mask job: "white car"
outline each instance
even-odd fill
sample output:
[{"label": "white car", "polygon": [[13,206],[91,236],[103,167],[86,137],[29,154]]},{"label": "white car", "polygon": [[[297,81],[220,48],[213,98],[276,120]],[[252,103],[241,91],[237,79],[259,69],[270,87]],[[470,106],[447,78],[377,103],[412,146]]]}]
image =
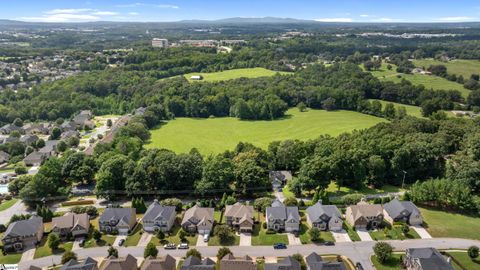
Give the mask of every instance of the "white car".
[{"label": "white car", "polygon": [[209,234],[204,234],[203,240],[204,242],[208,242],[209,238]]},{"label": "white car", "polygon": [[189,247],[187,243],[182,243],[178,245],[178,249],[188,249]]}]

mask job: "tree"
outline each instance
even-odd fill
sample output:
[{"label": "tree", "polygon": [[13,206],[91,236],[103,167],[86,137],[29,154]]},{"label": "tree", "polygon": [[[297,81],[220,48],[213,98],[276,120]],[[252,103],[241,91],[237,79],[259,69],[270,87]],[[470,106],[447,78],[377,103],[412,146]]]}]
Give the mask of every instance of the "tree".
[{"label": "tree", "polygon": [[322,101],[322,108],[328,111],[331,111],[336,109],[336,100],[334,98],[330,97]]},{"label": "tree", "polygon": [[64,264],[70,261],[71,260],[77,260],[77,255],[73,252],[68,250],[64,252],[61,259],[61,263]]},{"label": "tree", "polygon": [[113,257],[118,258],[118,250],[116,249],[112,246],[110,246],[107,252],[108,252],[108,257]]},{"label": "tree", "polygon": [[62,153],[66,151],[68,146],[67,145],[65,141],[62,140],[58,142],[56,146],[56,151],[60,153]]},{"label": "tree", "polygon": [[384,263],[391,257],[393,250],[392,246],[389,244],[385,242],[378,242],[374,245],[373,250],[375,255],[380,263]]},{"label": "tree", "polygon": [[42,139],[38,139],[36,143],[36,148],[39,149],[44,147],[45,145],[45,141]]},{"label": "tree", "polygon": [[61,241],[59,237],[56,233],[50,233],[47,240],[48,242],[48,246],[52,251],[56,250],[59,246]]},{"label": "tree", "polygon": [[217,225],[214,230],[214,234],[219,238],[221,244],[222,243],[227,243],[232,240],[232,239],[234,236],[231,228],[227,225]]},{"label": "tree", "polygon": [[18,175],[27,174],[28,172],[27,168],[25,166],[21,165],[15,165],[15,169],[14,169],[16,174]]},{"label": "tree", "polygon": [[311,241],[316,242],[321,240],[321,233],[319,229],[315,227],[312,228],[308,231]]},{"label": "tree", "polygon": [[479,256],[479,247],[477,246],[470,246],[468,249],[468,255],[472,260],[478,258]]},{"label": "tree", "polygon": [[193,256],[198,258],[201,259],[202,257],[201,253],[196,249],[194,248],[192,249],[190,249],[186,254],[187,259],[188,257]]},{"label": "tree", "polygon": [[183,243],[186,239],[187,233],[182,229],[181,228],[179,233],[178,234],[179,238]]},{"label": "tree", "polygon": [[164,240],[165,238],[165,233],[163,231],[159,230],[158,231],[156,234],[157,238],[160,240]]},{"label": "tree", "polygon": [[391,119],[395,118],[396,114],[395,106],[391,103],[387,103],[385,106],[383,113],[384,115],[387,119]]},{"label": "tree", "polygon": [[273,199],[269,197],[261,197],[263,198],[259,198],[255,199],[254,204],[253,203],[254,208],[258,211],[265,212],[266,208],[270,206],[273,202]]},{"label": "tree", "polygon": [[176,207],[176,211],[181,211],[183,206],[183,204],[181,200],[177,198],[168,198],[161,201],[160,202],[161,205],[166,206],[174,206]]},{"label": "tree", "polygon": [[95,229],[94,228],[92,235],[96,242],[99,242],[101,240],[102,234],[99,230]]},{"label": "tree", "polygon": [[22,119],[18,118],[16,118],[13,123],[14,125],[18,127],[22,127],[23,126],[23,122]]},{"label": "tree", "polygon": [[218,249],[217,256],[217,260],[219,261],[227,255],[232,253],[229,248],[226,247],[222,247]]},{"label": "tree", "polygon": [[298,202],[296,198],[294,197],[287,197],[283,202],[284,205],[287,206],[297,206],[298,204]]},{"label": "tree", "polygon": [[408,233],[410,230],[409,226],[406,224],[405,223],[402,227],[402,231],[404,235],[408,234]]},{"label": "tree", "polygon": [[301,102],[300,101],[297,105],[298,110],[301,112],[305,112],[307,109],[307,105],[306,107],[305,103]]},{"label": "tree", "polygon": [[60,138],[61,133],[61,129],[57,127],[54,127],[51,132],[49,139],[52,140],[56,140]]},{"label": "tree", "polygon": [[144,258],[150,257],[150,256],[154,258],[156,257],[158,253],[158,249],[156,248],[155,244],[150,242],[150,244],[149,242],[145,248],[144,253]]},{"label": "tree", "polygon": [[234,175],[233,171],[234,167],[231,159],[225,157],[221,155],[215,156],[210,156],[204,161],[202,177],[200,181],[195,182],[195,191],[203,195],[205,195],[207,192],[211,194],[220,193],[224,190],[228,188],[230,184],[234,179]]},{"label": "tree", "polygon": [[299,263],[302,270],[306,269],[305,261],[304,260],[303,255],[302,255],[298,253],[295,254],[294,255],[293,253],[292,258],[295,260]]},{"label": "tree", "polygon": [[111,119],[107,119],[107,123],[106,123],[108,127],[112,127],[113,124]]}]

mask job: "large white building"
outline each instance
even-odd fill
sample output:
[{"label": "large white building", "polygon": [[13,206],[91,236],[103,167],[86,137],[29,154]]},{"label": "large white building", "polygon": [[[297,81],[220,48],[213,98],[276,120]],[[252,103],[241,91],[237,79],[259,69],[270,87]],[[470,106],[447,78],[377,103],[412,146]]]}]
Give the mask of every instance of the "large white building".
[{"label": "large white building", "polygon": [[152,46],[154,47],[165,48],[169,46],[168,39],[153,38],[155,39],[152,40]]}]

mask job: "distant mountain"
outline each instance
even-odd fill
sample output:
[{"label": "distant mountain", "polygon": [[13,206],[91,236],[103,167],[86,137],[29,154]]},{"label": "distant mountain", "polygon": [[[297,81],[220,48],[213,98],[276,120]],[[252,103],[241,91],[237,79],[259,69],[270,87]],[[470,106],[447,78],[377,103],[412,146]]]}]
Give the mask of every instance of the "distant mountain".
[{"label": "distant mountain", "polygon": [[215,20],[215,22],[224,23],[304,23],[309,22],[307,23],[315,22],[312,20],[306,20],[290,18],[268,17],[248,18],[250,17],[235,17],[231,18],[227,18],[223,19]]}]

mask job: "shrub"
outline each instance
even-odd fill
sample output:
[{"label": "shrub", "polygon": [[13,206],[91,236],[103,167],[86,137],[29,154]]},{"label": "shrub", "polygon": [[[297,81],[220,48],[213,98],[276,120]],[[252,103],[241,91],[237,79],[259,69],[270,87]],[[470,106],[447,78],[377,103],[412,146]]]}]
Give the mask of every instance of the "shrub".
[{"label": "shrub", "polygon": [[374,245],[373,249],[376,256],[379,262],[383,264],[385,262],[391,257],[393,250],[392,246],[389,244],[385,242],[378,242]]},{"label": "shrub", "polygon": [[187,259],[188,257],[193,256],[198,258],[201,259],[202,257],[201,253],[196,249],[194,248],[192,249],[190,249],[186,254]]},{"label": "shrub", "polygon": [[233,254],[232,253],[229,248],[225,247],[221,247],[221,249],[220,247],[217,253],[217,257],[218,261],[219,261],[224,257],[229,254]]},{"label": "shrub", "polygon": [[312,228],[308,231],[308,232],[311,240],[315,242],[320,240],[321,239],[320,235],[320,230],[318,228],[314,227]]},{"label": "shrub", "polygon": [[77,256],[74,252],[70,251],[66,250],[62,256],[61,261],[62,264],[64,264],[68,262],[73,259],[73,260],[77,260]]},{"label": "shrub", "polygon": [[144,254],[144,258],[150,257],[151,256],[155,258],[158,254],[158,249],[156,247],[154,243],[148,243],[146,247],[145,246]]},{"label": "shrub", "polygon": [[286,206],[297,206],[298,204],[297,199],[293,197],[289,197],[287,198],[283,201],[283,204]]},{"label": "shrub", "polygon": [[343,196],[342,199],[343,204],[348,205],[352,205],[356,204],[362,200],[363,196],[362,194],[348,194]]},{"label": "shrub", "polygon": [[479,247],[477,246],[472,246],[470,247],[469,247],[468,251],[468,255],[471,259],[475,259],[479,257]]}]

